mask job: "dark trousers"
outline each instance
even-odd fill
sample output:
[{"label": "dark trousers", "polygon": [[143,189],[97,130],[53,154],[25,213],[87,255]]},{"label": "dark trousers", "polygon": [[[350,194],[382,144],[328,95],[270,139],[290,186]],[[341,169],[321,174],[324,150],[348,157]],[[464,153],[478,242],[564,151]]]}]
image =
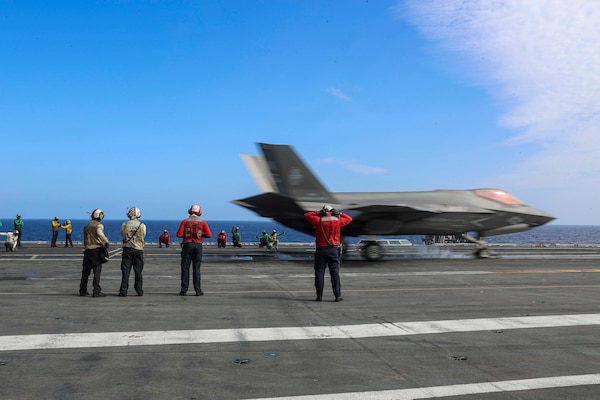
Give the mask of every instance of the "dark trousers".
[{"label": "dark trousers", "polygon": [[164,239],[160,239],[159,237],[159,247],[162,247],[162,244],[165,244],[166,247],[170,247],[170,242],[168,242]]},{"label": "dark trousers", "polygon": [[71,239],[71,234],[67,233],[66,235],[65,242],[65,247],[69,247],[69,244],[72,248],[73,247],[73,243]]},{"label": "dark trousers", "polygon": [[201,293],[201,280],[200,269],[202,258],[202,243],[193,243],[183,243],[181,254],[181,293],[185,293],[188,291],[189,283],[189,276],[190,264],[192,265],[193,279],[193,285],[196,293]]},{"label": "dark trousers", "polygon": [[142,273],[144,265],[143,251],[127,247],[123,247],[121,264],[122,278],[119,293],[127,296],[130,275],[132,267],[134,271],[134,289],[138,295],[143,295],[143,278]]},{"label": "dark trousers", "polygon": [[341,296],[341,285],[339,273],[340,261],[340,252],[338,247],[329,246],[327,247],[318,247],[315,252],[315,260],[314,264],[315,276],[315,286],[317,297],[321,299],[324,288],[324,280],[325,270],[328,266],[330,274],[332,289],[335,297],[338,298]]},{"label": "dark trousers", "polygon": [[20,230],[16,230],[18,234],[17,243],[17,247],[21,247],[21,242],[22,230],[18,229]]},{"label": "dark trousers", "polygon": [[59,232],[58,230],[56,231],[53,230],[52,232],[51,247],[57,247],[56,243],[58,236]]},{"label": "dark trousers", "polygon": [[101,293],[100,280],[102,268],[102,264],[100,261],[100,248],[96,249],[86,249],[84,253],[82,275],[81,279],[80,288],[80,295],[85,295],[87,292],[88,279],[91,272],[93,271],[93,294],[97,295]]}]

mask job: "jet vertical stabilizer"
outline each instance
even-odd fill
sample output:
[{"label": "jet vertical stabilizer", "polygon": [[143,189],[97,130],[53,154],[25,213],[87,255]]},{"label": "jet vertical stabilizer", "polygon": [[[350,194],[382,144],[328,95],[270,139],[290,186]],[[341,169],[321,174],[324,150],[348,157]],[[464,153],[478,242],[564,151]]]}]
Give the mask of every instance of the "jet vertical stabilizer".
[{"label": "jet vertical stabilizer", "polygon": [[280,194],[287,196],[298,202],[309,203],[332,204],[338,203],[335,198],[321,183],[289,145],[279,145],[259,143],[274,183]]}]

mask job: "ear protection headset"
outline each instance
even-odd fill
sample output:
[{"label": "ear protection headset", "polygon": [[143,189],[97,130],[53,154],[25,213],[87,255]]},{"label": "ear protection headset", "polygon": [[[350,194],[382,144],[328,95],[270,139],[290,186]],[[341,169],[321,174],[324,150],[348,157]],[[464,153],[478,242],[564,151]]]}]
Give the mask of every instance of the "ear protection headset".
[{"label": "ear protection headset", "polygon": [[328,205],[324,205],[320,211],[318,213],[319,216],[322,217],[326,215],[328,214],[326,213],[330,213],[334,212],[334,210],[332,206]]},{"label": "ear protection headset", "polygon": [[194,204],[189,208],[188,213],[189,215],[194,214],[199,216],[203,213],[201,213],[201,209],[200,205]]},{"label": "ear protection headset", "polygon": [[104,214],[102,210],[100,209],[94,209],[91,214],[91,218],[94,219],[96,219],[100,221],[104,218]]}]

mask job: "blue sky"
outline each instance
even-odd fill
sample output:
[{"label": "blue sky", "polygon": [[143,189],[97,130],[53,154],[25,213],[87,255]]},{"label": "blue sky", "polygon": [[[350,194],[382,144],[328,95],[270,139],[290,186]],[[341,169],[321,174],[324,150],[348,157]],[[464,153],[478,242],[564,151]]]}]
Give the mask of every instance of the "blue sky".
[{"label": "blue sky", "polygon": [[301,0],[177,1],[0,1],[0,126],[4,172],[0,216],[11,219],[19,211],[25,218],[87,218],[90,210],[102,207],[108,219],[124,219],[129,206],[139,206],[145,219],[181,219],[191,203],[201,203],[206,220],[251,220],[259,218],[230,201],[260,193],[239,157],[240,153],[259,155],[255,142],[291,144],[331,191],[403,191],[497,187],[508,190],[525,202],[556,215],[558,224],[598,224],[600,121],[600,3],[592,0],[540,0],[529,2],[514,0],[305,1]]}]

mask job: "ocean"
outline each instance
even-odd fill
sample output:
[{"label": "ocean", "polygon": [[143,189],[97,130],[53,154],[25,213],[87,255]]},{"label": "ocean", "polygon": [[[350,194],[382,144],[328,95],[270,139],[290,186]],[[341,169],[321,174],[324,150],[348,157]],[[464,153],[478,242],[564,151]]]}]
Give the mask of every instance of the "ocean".
[{"label": "ocean", "polygon": [[[309,242],[313,240],[311,236],[292,230],[270,220],[260,221],[207,221],[213,237],[204,241],[216,243],[216,236],[222,230],[226,230],[228,242],[232,239],[231,231],[233,226],[239,226],[242,237],[242,242],[258,242],[257,236],[261,234],[262,230],[269,232],[274,229],[285,232],[279,241],[298,242]],[[50,242],[52,236],[51,227],[51,219],[45,220],[36,219],[30,220],[23,219],[24,223],[22,241],[39,241]],[[158,242],[158,238],[166,228],[170,234],[172,241],[180,241],[175,236],[181,220],[150,220],[140,219],[146,226],[146,242]],[[112,242],[121,242],[120,227],[125,220],[106,220],[102,221],[106,237]],[[90,220],[84,220],[71,220],[73,230],[71,238],[74,242],[83,242],[83,228]],[[1,220],[4,225],[0,228],[0,232],[10,231],[13,227],[13,219],[5,218]],[[61,228],[57,244],[64,244],[65,238],[65,230]],[[62,225],[67,220],[60,220]]]},{"label": "ocean", "polygon": [[[574,225],[558,225],[550,224],[521,233],[487,238],[490,244],[591,244],[600,244],[600,226]],[[280,238],[280,242],[313,242],[313,237],[309,235],[290,229],[273,221],[265,219],[257,221],[207,221],[213,235],[207,242],[216,242],[217,233],[224,229],[230,242],[231,239],[231,230],[233,226],[238,226],[242,235],[242,242],[258,242],[257,236],[264,230],[268,232],[275,228],[278,232],[284,231],[286,233]],[[44,220],[36,219],[30,220],[24,219],[23,241],[36,241],[49,242],[51,238],[51,219]],[[146,242],[157,242],[163,230],[167,229],[171,235],[173,240],[177,241],[175,234],[181,220],[142,220],[147,226]],[[120,228],[124,220],[103,220],[102,222],[105,227],[105,233],[111,242],[121,242]],[[71,220],[73,228],[72,240],[76,242],[82,242],[83,238],[82,232],[84,227],[90,220]],[[393,238],[406,238],[416,245],[421,243],[424,236],[420,235],[400,235]],[[4,218],[0,232],[9,232],[13,228],[12,218]],[[59,235],[58,244],[64,243],[65,237],[65,232],[62,228]],[[348,243],[354,243],[361,238],[348,238]]]}]

